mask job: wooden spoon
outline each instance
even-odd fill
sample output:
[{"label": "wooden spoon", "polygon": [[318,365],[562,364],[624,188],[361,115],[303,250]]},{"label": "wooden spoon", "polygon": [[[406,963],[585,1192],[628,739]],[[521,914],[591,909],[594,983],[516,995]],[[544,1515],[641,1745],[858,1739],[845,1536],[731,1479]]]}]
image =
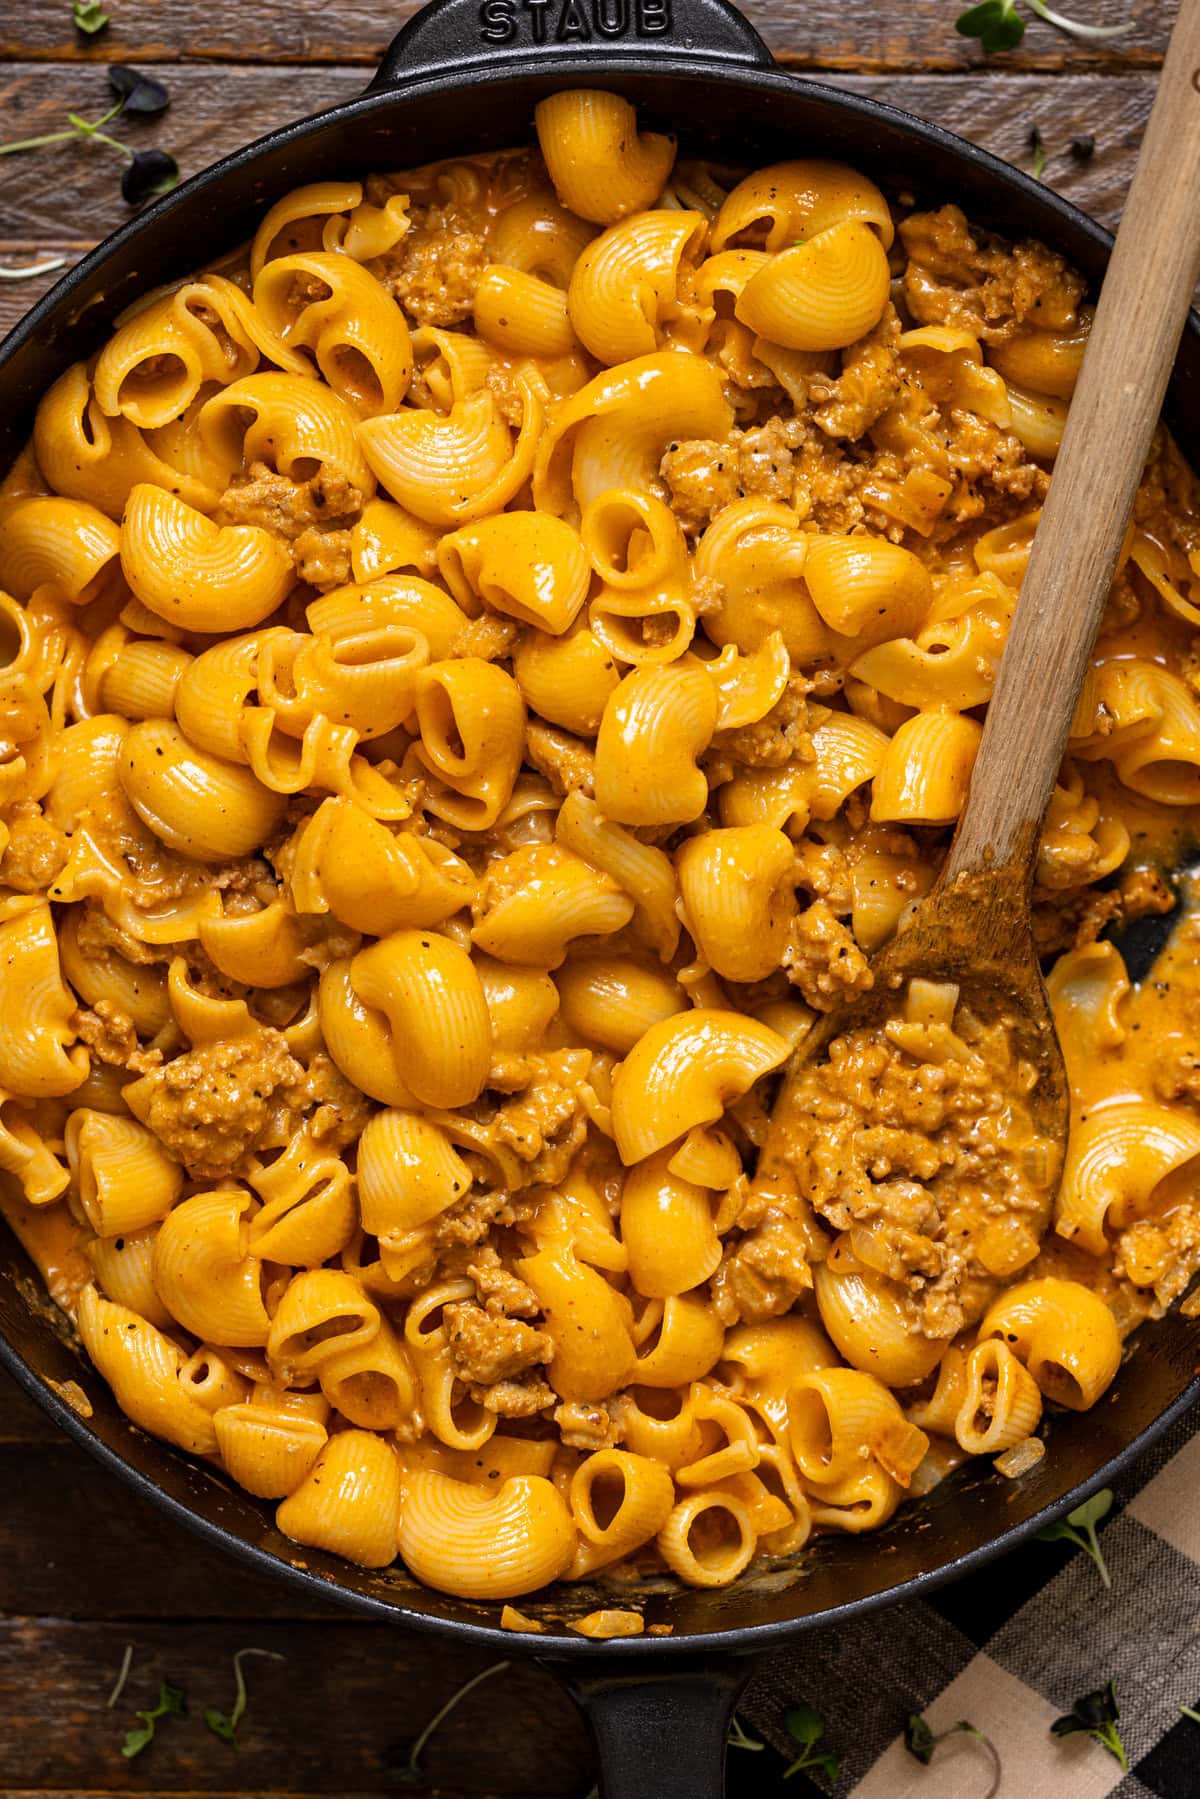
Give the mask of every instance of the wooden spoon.
[{"label": "wooden spoon", "polygon": [[[913,977],[958,984],[961,1002],[981,1021],[1005,1020],[1014,1052],[1034,1065],[1039,1078],[1027,1102],[1039,1133],[1062,1146],[1070,1127],[1066,1074],[1033,940],[1030,899],[1043,818],[1051,796],[1193,291],[1200,276],[1200,0],[1182,0],[1064,433],[987,716],[967,802],[939,879],[904,929],[873,960],[874,985],[867,993],[818,1021],[795,1059],[800,1068],[818,1058],[833,1037],[895,1017]],[[776,1107],[766,1159],[769,1165],[797,1098],[793,1076]]]}]

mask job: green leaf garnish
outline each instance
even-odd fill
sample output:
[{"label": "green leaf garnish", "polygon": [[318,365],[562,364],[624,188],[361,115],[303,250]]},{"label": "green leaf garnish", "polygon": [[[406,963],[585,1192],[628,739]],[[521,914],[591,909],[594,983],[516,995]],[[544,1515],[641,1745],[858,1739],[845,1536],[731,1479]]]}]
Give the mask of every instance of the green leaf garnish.
[{"label": "green leaf garnish", "polygon": [[1128,1759],[1117,1725],[1120,1714],[1113,1681],[1109,1680],[1105,1687],[1082,1696],[1074,1702],[1071,1712],[1055,1720],[1050,1728],[1055,1736],[1065,1736],[1078,1733],[1090,1734],[1116,1759],[1123,1771],[1128,1771]]},{"label": "green leaf garnish", "polygon": [[1108,1514],[1112,1507],[1114,1496],[1111,1489],[1103,1488],[1067,1515],[1066,1519],[1048,1525],[1038,1532],[1038,1539],[1044,1541],[1068,1540],[1085,1552],[1094,1563],[1103,1586],[1107,1589],[1111,1588],[1111,1577],[1098,1540],[1096,1527]]},{"label": "green leaf garnish", "polygon": [[802,1747],[808,1747],[820,1739],[824,1731],[824,1721],[814,1708],[804,1703],[787,1711],[785,1718],[785,1727],[795,1742]]},{"label": "green leaf garnish", "polygon": [[841,1764],[837,1756],[828,1752],[814,1753],[815,1747],[824,1734],[824,1721],[817,1711],[804,1702],[786,1712],[784,1720],[785,1728],[801,1750],[800,1756],[784,1771],[783,1778],[787,1780],[799,1772],[814,1768],[820,1769],[831,1781],[838,1779]]},{"label": "green leaf garnish", "polygon": [[245,1647],[236,1652],[232,1658],[235,1682],[235,1699],[231,1713],[225,1714],[215,1707],[206,1708],[204,1715],[206,1724],[211,1731],[222,1740],[235,1747],[238,1727],[246,1711],[248,1696],[242,1665],[244,1659],[251,1656],[257,1656],[284,1662],[287,1658],[278,1652],[256,1647]]},{"label": "green leaf garnish", "polygon": [[1041,180],[1045,169],[1047,158],[1044,141],[1036,124],[1029,131],[1029,144],[1032,155],[1032,173],[1035,179]]},{"label": "green leaf garnish", "polygon": [[180,1689],[166,1682],[161,1682],[159,1692],[158,1703],[154,1708],[136,1713],[143,1723],[129,1728],[122,1745],[122,1753],[125,1758],[131,1760],[140,1754],[154,1738],[157,1720],[172,1715],[184,1715],[186,1709],[184,1692]]},{"label": "green leaf garnish", "polygon": [[906,1750],[925,1766],[930,1764],[939,1745],[956,1735],[964,1735],[979,1743],[986,1752],[991,1764],[991,1782],[982,1799],[994,1799],[999,1790],[1002,1772],[1000,1756],[990,1738],[967,1720],[960,1720],[942,1732],[935,1734],[921,1713],[910,1713],[903,1733]]},{"label": "green leaf garnish", "polygon": [[73,22],[77,30],[88,36],[93,36],[104,30],[110,22],[110,15],[103,10],[98,0],[73,0],[72,11]]},{"label": "green leaf garnish", "polygon": [[971,7],[957,18],[955,28],[958,34],[978,39],[985,53],[992,54],[1012,49],[1023,39],[1026,25],[1016,10],[1016,0],[981,0],[980,4]]}]

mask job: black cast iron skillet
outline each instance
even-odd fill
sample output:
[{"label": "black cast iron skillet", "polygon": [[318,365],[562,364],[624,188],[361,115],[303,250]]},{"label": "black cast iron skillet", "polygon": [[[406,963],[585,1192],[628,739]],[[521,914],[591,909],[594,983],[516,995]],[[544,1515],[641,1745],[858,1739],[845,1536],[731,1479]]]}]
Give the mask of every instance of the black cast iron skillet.
[{"label": "black cast iron skillet", "polygon": [[[446,155],[529,141],[537,99],[564,84],[615,88],[636,101],[645,124],[682,133],[685,152],[751,165],[807,153],[843,159],[933,205],[956,200],[980,226],[1046,240],[1098,284],[1109,252],[1109,235],[1048,189],[952,135],[880,104],[779,73],[761,40],[725,0],[436,0],[394,40],[361,98],[271,134],[188,182],[127,225],[69,273],[0,347],[0,468],[24,443],[37,399],[69,363],[97,348],[120,309],[149,288],[192,271],[249,236],[269,203],[300,182],[415,165]],[[1125,1468],[1200,1394],[1200,1323],[1173,1316],[1143,1330],[1113,1389],[1091,1413],[1054,1418],[1042,1464],[1014,1484],[983,1468],[963,1469],[873,1537],[825,1536],[795,1569],[753,1576],[722,1592],[681,1591],[664,1582],[644,1597],[647,1622],[672,1625],[673,1634],[604,1645],[566,1633],[563,1620],[601,1602],[598,1593],[566,1588],[521,1606],[548,1626],[542,1638],[500,1632],[497,1607],[452,1599],[417,1586],[402,1570],[362,1571],[311,1550],[298,1553],[273,1527],[272,1510],[130,1425],[37,1293],[39,1284],[12,1237],[0,1236],[0,1360],[59,1425],[126,1483],[247,1565],[273,1572],[309,1596],[334,1597],[355,1611],[510,1656],[533,1653],[555,1668],[582,1701],[597,1738],[607,1799],[654,1794],[690,1799],[719,1794],[726,1720],[755,1655],[924,1593],[1010,1549]],[[1200,320],[1193,313],[1176,367],[1168,404],[1179,438],[1194,462],[1200,453]],[[96,1409],[85,1422],[46,1383],[79,1380]]]}]

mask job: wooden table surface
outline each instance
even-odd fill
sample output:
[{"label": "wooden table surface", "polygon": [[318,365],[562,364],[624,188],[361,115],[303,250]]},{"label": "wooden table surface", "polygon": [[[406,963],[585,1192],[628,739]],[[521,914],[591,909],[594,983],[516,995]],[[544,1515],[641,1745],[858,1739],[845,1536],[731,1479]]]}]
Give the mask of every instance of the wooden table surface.
[{"label": "wooden table surface", "polygon": [[[0,1380],[0,1792],[10,1795],[138,1793],[373,1794],[399,1790],[389,1768],[443,1699],[490,1660],[431,1639],[407,1639],[336,1610],[300,1613],[290,1595],[226,1562],[102,1474],[5,1381]],[[1027,168],[1035,126],[1046,148],[1045,180],[1111,227],[1118,219],[1174,8],[1166,0],[1075,0],[1075,10],[1092,21],[1136,20],[1127,36],[1085,49],[1034,20],[1018,50],[990,61],[952,29],[960,0],[746,0],[745,9],[784,65],[923,114]],[[358,92],[392,31],[416,9],[409,0],[390,8],[365,0],[104,0],[113,22],[97,39],[82,39],[73,28],[69,0],[9,0],[0,6],[0,135],[5,140],[55,130],[70,110],[95,119],[107,108],[106,62],[152,64],[169,86],[173,104],[162,118],[117,127],[131,144],[169,148],[187,175],[260,133]],[[578,1713],[546,1674],[523,1666],[500,1678],[486,1708],[487,1726],[450,1721],[425,1758],[437,1792],[448,1795],[495,1793],[583,1798],[593,1779],[589,1746]],[[85,250],[129,215],[118,193],[119,162],[99,146],[74,144],[0,162],[0,269]],[[245,1645],[285,1651],[287,1663],[249,1662],[252,1701],[238,1750],[224,1746],[199,1721],[205,1706],[230,1707],[232,1653]],[[166,1676],[187,1690],[192,1719],[168,1724],[148,1754],[130,1764],[119,1753],[124,1729]],[[49,280],[0,284],[0,331],[9,329]],[[127,1644],[135,1648],[130,1682],[116,1710],[104,1706]],[[1096,140],[1090,161],[1074,158],[1070,140],[1084,134]]]}]

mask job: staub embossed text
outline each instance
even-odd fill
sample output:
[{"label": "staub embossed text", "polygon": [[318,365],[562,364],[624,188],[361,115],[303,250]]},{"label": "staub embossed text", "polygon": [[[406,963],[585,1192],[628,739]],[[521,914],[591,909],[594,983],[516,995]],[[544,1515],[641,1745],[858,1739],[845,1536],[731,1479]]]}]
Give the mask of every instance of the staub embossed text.
[{"label": "staub embossed text", "polygon": [[672,29],[671,0],[482,0],[479,9],[480,36],[485,43],[494,45],[521,42],[534,45],[667,36]]}]

